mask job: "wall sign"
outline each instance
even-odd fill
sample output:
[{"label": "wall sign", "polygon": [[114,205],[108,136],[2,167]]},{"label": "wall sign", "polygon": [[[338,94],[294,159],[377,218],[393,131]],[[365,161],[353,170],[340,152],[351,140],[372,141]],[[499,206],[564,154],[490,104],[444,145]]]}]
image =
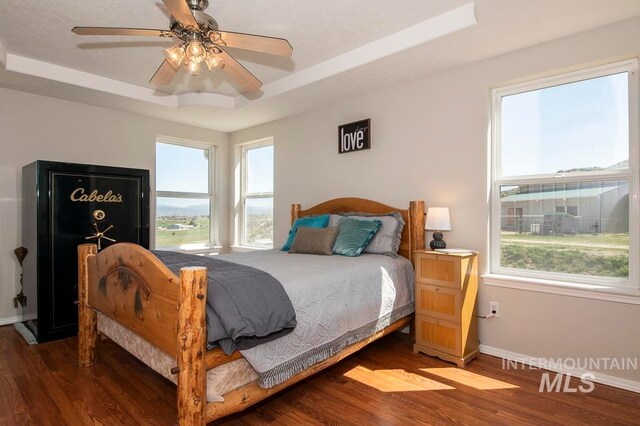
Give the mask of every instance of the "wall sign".
[{"label": "wall sign", "polygon": [[366,119],[359,121],[350,123],[339,126],[339,154],[361,150],[370,149],[370,119]]}]

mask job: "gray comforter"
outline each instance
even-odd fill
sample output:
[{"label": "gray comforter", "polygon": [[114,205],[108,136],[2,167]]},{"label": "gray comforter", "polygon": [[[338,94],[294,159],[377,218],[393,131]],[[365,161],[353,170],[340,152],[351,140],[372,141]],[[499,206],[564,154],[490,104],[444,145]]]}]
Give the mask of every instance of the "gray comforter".
[{"label": "gray comforter", "polygon": [[312,365],[328,358],[347,346],[371,335],[414,311],[413,267],[407,259],[400,257],[396,259],[385,255],[366,254],[356,257],[291,254],[277,250],[220,255],[224,259],[266,271],[281,282],[295,309],[298,324],[292,332],[281,338],[241,351],[244,357],[258,373],[261,387],[269,388],[283,382]]},{"label": "gray comforter", "polygon": [[202,266],[208,268],[207,319],[207,337],[210,345],[218,344],[228,355],[236,349],[248,349],[290,333],[296,325],[296,314],[290,300],[281,283],[270,274],[256,268],[214,258],[167,251],[153,251],[154,255],[174,273],[179,276],[180,268],[190,266]]}]

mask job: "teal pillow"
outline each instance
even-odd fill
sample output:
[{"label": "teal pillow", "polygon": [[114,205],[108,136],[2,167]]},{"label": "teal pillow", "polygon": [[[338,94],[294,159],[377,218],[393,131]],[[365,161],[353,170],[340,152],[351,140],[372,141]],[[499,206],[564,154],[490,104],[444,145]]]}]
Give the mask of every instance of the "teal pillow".
[{"label": "teal pillow", "polygon": [[289,233],[288,239],[285,244],[282,248],[282,251],[289,251],[292,245],[296,235],[298,228],[302,226],[306,227],[319,228],[325,228],[328,226],[330,215],[326,213],[325,215],[311,216],[299,218],[295,221]]},{"label": "teal pillow", "polygon": [[336,254],[353,257],[360,255],[376,233],[383,223],[379,220],[358,220],[347,217],[343,217],[338,223],[339,228],[339,232],[333,247],[333,252]]}]

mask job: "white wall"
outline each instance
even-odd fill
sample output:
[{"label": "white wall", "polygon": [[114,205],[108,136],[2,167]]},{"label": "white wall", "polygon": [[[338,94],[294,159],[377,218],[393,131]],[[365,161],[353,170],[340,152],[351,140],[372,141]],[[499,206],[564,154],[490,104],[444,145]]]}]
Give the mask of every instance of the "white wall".
[{"label": "white wall", "polygon": [[[425,200],[428,206],[446,206],[450,208],[453,231],[446,234],[448,245],[480,250],[482,273],[487,272],[488,234],[488,143],[491,88],[509,81],[640,52],[640,20],[633,20],[509,54],[288,118],[231,134],[231,142],[237,144],[271,136],[275,137],[275,240],[278,245],[283,242],[289,227],[289,205],[295,201],[310,206],[324,200],[341,196],[356,196],[378,200],[391,205],[406,207],[409,200]],[[501,318],[480,321],[480,338],[483,345],[536,357],[640,357],[640,306],[481,285],[479,300],[480,313],[486,313],[489,299],[501,302]],[[339,155],[337,151],[337,125],[364,118],[372,118],[372,150]],[[640,382],[640,371],[604,371],[609,375]]]},{"label": "white wall", "polygon": [[[0,324],[9,322],[16,316],[33,312],[34,305],[30,303],[24,312],[14,309],[12,300],[19,290],[19,265],[12,251],[21,245],[21,171],[23,166],[37,160],[48,160],[150,169],[151,188],[154,188],[155,148],[155,137],[161,135],[205,142],[218,146],[219,170],[220,205],[226,206],[228,202],[228,134],[172,123],[143,116],[0,88]],[[220,226],[220,242],[228,247],[228,212],[226,208],[221,209]],[[155,216],[155,207],[152,203],[151,216]]]}]

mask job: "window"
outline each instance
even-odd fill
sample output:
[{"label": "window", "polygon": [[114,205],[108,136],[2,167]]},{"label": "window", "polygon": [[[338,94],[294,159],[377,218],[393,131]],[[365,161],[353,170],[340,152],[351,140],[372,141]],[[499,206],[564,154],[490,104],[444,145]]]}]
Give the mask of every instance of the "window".
[{"label": "window", "polygon": [[638,207],[629,201],[634,200],[638,191],[637,76],[637,61],[619,63],[493,90],[493,114],[491,254],[491,272],[504,275],[535,278],[557,283],[592,284],[604,287],[638,287]]},{"label": "window", "polygon": [[214,216],[215,207],[213,174],[214,168],[214,147],[190,145],[166,140],[158,140],[156,144],[156,212],[155,247],[161,249],[196,250],[206,252],[215,242],[215,223]]},{"label": "window", "polygon": [[241,245],[259,248],[273,248],[273,208],[274,186],[273,182],[274,160],[274,152],[273,139],[265,140],[242,146],[241,173],[241,200],[242,210],[240,220],[240,237]]}]

